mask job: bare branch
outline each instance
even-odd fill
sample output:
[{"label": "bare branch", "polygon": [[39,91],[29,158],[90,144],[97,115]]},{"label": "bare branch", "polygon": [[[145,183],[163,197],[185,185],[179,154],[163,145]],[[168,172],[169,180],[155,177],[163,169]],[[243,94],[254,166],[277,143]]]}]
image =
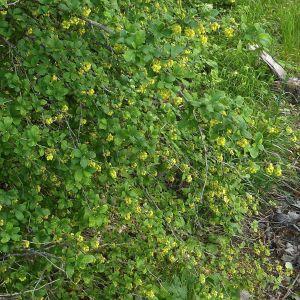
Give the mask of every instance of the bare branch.
[{"label": "bare branch", "polygon": [[0,11],[6,10],[8,7],[14,6],[20,2],[20,0],[17,0],[17,1],[9,3],[6,4],[6,7],[0,7]]},{"label": "bare branch", "polygon": [[114,34],[114,31],[106,26],[102,24],[95,21],[89,19],[85,19],[85,21],[86,21],[93,26],[95,26],[110,34]]}]

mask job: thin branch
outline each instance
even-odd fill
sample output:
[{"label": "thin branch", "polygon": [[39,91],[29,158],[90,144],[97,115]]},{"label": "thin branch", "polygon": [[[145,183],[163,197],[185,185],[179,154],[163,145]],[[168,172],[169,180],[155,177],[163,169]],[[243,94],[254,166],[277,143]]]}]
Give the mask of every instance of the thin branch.
[{"label": "thin branch", "polygon": [[56,282],[60,280],[61,279],[58,279],[54,280],[45,284],[42,286],[36,289],[26,290],[28,291],[14,293],[8,294],[0,294],[0,298],[8,299],[9,298],[19,296],[25,294],[34,292],[39,290]]},{"label": "thin branch", "polygon": [[[4,37],[5,36],[0,35],[0,39],[2,39],[8,46],[12,48],[16,48],[16,46]],[[1,12],[1,7],[0,10]]]},{"label": "thin branch", "polygon": [[293,281],[291,285],[288,289],[286,294],[283,296],[282,300],[287,299],[292,292],[292,288],[293,288],[295,284],[298,280],[300,276],[300,272],[296,277],[294,281]]},{"label": "thin branch", "polygon": [[86,21],[93,26],[95,26],[110,34],[114,34],[114,31],[106,26],[102,24],[95,21],[89,19],[85,19],[85,21]]}]

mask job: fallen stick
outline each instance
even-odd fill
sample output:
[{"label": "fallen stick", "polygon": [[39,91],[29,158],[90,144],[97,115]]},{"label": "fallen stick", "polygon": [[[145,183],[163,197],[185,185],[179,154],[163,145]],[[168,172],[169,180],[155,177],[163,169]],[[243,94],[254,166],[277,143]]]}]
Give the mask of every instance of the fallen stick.
[{"label": "fallen stick", "polygon": [[[274,74],[278,77],[279,81],[275,81],[275,86],[278,91],[280,88],[285,90],[285,91],[288,95],[292,96],[293,101],[291,102],[296,103],[300,103],[300,79],[296,77],[293,77],[289,78],[286,71],[284,69],[270,54],[263,50],[260,53],[260,58],[267,64]],[[259,45],[249,45],[249,49],[253,51],[259,49]]]}]

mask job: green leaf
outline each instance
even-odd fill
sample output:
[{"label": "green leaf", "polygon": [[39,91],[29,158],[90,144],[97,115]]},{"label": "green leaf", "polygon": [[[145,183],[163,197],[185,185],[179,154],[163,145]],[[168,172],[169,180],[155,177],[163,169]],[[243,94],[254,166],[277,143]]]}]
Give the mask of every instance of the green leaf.
[{"label": "green leaf", "polygon": [[83,178],[83,174],[81,169],[77,169],[75,172],[74,177],[75,177],[75,181],[80,182],[81,182],[82,178]]},{"label": "green leaf", "polygon": [[89,160],[85,157],[82,157],[80,161],[80,166],[81,164],[82,168],[86,168],[88,165]]},{"label": "green leaf", "polygon": [[95,257],[94,256],[90,254],[91,255],[84,255],[81,260],[81,263],[86,264],[93,263],[95,261]]},{"label": "green leaf", "polygon": [[73,276],[74,272],[74,267],[71,265],[67,265],[66,268],[66,270],[65,270],[68,277],[71,278]]},{"label": "green leaf", "polygon": [[16,218],[20,221],[24,220],[24,214],[20,211],[17,210],[15,213]]},{"label": "green leaf", "polygon": [[134,50],[127,50],[123,55],[124,59],[128,62],[134,61],[135,59],[135,54]]},{"label": "green leaf", "polygon": [[143,30],[139,30],[141,31],[137,31],[134,37],[134,41],[136,46],[138,46],[142,45],[145,41],[145,31]]},{"label": "green leaf", "polygon": [[10,236],[6,233],[4,233],[2,234],[1,243],[8,243],[6,242],[10,241]]}]

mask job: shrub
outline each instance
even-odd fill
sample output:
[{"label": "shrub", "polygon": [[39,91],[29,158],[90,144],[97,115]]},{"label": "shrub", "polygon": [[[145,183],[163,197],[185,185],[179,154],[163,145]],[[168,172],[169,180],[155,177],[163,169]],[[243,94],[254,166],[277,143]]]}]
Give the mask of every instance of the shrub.
[{"label": "shrub", "polygon": [[[260,189],[269,186],[281,176],[285,158],[271,153],[278,142],[283,146],[298,139],[289,127],[285,133],[286,120],[280,116],[278,106],[269,104],[273,99],[266,85],[257,79],[257,74],[264,74],[264,68],[256,69],[253,56],[245,49],[249,40],[259,37],[260,32],[230,17],[230,1],[218,9],[198,1],[111,1],[41,0],[37,1],[23,1],[1,6],[0,33],[2,47],[0,117],[0,204],[0,249],[2,257],[0,267],[1,289],[4,293],[36,298],[46,297],[53,298],[129,299],[136,297],[175,299],[171,286],[173,275],[188,277],[193,283],[193,293],[204,299],[233,298],[240,288],[254,289],[255,284],[277,280],[272,274],[274,267],[244,249],[248,243],[233,244],[233,237],[241,232],[243,218],[257,212]],[[269,112],[255,99],[263,97]]]}]

